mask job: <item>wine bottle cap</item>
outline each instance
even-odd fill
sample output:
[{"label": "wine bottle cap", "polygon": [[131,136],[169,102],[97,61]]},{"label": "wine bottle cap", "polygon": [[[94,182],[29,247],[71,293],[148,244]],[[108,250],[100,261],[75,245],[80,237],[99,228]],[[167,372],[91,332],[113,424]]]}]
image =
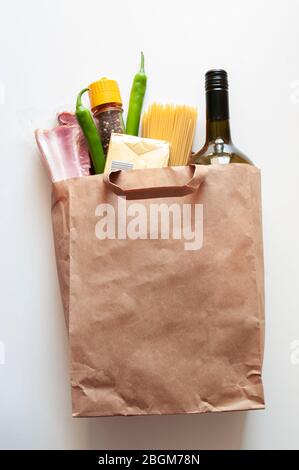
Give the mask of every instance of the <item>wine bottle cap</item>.
[{"label": "wine bottle cap", "polygon": [[228,82],[227,73],[225,70],[219,69],[212,69],[214,70],[209,70],[205,75],[205,88],[206,92],[214,90],[228,90]]}]

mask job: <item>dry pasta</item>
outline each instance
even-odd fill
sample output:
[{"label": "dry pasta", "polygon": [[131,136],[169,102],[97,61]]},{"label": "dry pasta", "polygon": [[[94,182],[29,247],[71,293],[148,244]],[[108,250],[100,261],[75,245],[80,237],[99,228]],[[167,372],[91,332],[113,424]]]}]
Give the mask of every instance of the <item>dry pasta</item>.
[{"label": "dry pasta", "polygon": [[163,105],[155,103],[149,106],[148,110],[144,113],[142,123],[142,136],[155,139],[166,140],[170,143],[170,155],[169,166],[185,165],[187,164],[191,153],[197,117],[197,112],[196,108],[184,105],[175,105],[169,104]]}]

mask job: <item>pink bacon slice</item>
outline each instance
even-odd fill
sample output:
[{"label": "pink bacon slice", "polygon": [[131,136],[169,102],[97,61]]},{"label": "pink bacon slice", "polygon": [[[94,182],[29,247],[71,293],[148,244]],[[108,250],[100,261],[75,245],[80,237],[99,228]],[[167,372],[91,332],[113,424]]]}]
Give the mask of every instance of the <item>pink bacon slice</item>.
[{"label": "pink bacon slice", "polygon": [[77,120],[75,114],[70,112],[59,112],[57,116],[58,123],[61,125],[79,125]]},{"label": "pink bacon slice", "polygon": [[87,146],[85,139],[74,114],[70,113],[59,113],[58,118],[59,126],[48,130],[36,129],[35,134],[36,140],[44,162],[50,174],[52,181],[59,181],[75,177],[86,176],[90,174],[90,160]]}]

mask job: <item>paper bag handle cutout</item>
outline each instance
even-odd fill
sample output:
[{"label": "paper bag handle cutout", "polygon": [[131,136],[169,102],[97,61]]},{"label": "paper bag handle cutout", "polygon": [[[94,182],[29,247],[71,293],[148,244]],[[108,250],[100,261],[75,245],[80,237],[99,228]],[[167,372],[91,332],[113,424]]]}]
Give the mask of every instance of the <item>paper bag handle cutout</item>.
[{"label": "paper bag handle cutout", "polygon": [[[202,183],[207,172],[206,167],[199,165],[192,164],[187,167],[169,167],[163,169],[166,173],[168,177],[168,181],[172,179],[175,184],[169,185],[163,185],[147,187],[142,187],[128,188],[122,187],[117,184],[120,174],[124,175],[127,173],[120,170],[104,175],[104,181],[109,188],[116,194],[120,196],[126,196],[127,199],[144,199],[170,197],[181,197],[192,193],[196,191]],[[186,168],[191,171],[191,178],[186,182]],[[145,171],[143,170],[133,170],[136,171]]]}]

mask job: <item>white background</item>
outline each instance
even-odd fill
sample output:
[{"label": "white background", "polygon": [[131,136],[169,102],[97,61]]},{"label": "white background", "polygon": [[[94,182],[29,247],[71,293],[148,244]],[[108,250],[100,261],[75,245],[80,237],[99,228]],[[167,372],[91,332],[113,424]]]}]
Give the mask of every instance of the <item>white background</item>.
[{"label": "white background", "polygon": [[[113,0],[109,1],[83,0],[1,0],[0,52],[1,182],[0,188],[1,250],[0,340],[6,351],[0,367],[0,448],[125,449],[141,448],[214,449],[299,448],[299,354],[292,359],[292,343],[299,340],[299,227],[298,218],[299,184],[299,2],[294,0],[203,1],[195,0]],[[265,259],[266,275],[266,340],[264,378],[267,409],[259,412],[182,416],[72,419],[68,373],[67,340],[56,273],[50,213],[51,186],[36,149],[33,134],[34,128],[52,126],[57,110],[72,109],[77,91],[104,75],[118,80],[126,108],[132,79],[138,67],[140,50],[145,52],[148,81],[147,103],[155,101],[198,105],[199,116],[194,149],[198,149],[204,141],[204,73],[210,68],[224,68],[229,72],[232,135],[236,144],[262,168]]]}]

